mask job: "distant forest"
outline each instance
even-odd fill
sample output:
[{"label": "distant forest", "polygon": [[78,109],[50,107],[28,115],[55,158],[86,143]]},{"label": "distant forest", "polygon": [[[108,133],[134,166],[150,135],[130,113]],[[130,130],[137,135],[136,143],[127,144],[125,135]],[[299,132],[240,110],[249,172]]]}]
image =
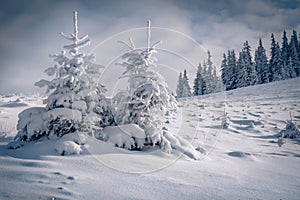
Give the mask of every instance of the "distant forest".
[{"label": "distant forest", "polygon": [[186,70],[182,73],[180,73],[176,92],[177,94],[177,98],[194,96],[208,94],[218,92],[224,90],[230,90],[253,85],[261,84],[293,78],[300,76],[300,45],[297,32],[294,29],[289,41],[286,35],[286,31],[283,31],[282,41],[281,45],[276,41],[273,32],[271,35],[271,39],[270,58],[267,57],[266,50],[263,46],[261,38],[259,41],[259,46],[255,49],[254,60],[252,57],[251,52],[251,48],[248,41],[245,42],[241,51],[236,55],[235,50],[228,50],[227,54],[223,53],[223,59],[221,65],[221,77],[216,76],[216,69],[211,60],[211,54],[208,50],[208,59],[198,66],[196,77],[193,83],[193,91],[190,86],[188,76]]}]

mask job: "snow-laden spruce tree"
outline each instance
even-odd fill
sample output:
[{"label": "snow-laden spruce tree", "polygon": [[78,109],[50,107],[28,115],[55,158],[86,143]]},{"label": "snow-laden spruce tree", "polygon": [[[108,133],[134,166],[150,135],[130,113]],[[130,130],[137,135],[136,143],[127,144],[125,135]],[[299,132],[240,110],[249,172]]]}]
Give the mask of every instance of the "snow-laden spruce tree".
[{"label": "snow-laden spruce tree", "polygon": [[282,60],[280,47],[278,43],[275,40],[274,34],[272,34],[271,37],[271,54],[269,64],[271,72],[270,75],[270,82],[283,80],[287,77],[285,76],[286,74],[284,67],[283,69],[283,64]]},{"label": "snow-laden spruce tree", "polygon": [[182,83],[183,87],[182,85],[182,97],[191,97],[192,95],[191,88],[189,83],[189,79],[187,75],[187,71],[185,69],[183,73]]},{"label": "snow-laden spruce tree", "polygon": [[228,68],[230,69],[228,75],[229,76],[228,81],[229,79],[228,86],[228,90],[236,89],[237,88],[237,84],[239,71],[237,67],[235,51],[233,49],[232,51],[228,51],[228,55],[227,60]]},{"label": "snow-laden spruce tree", "polygon": [[182,72],[179,73],[177,88],[176,91],[177,96],[175,97],[180,98],[184,95],[182,95],[183,93],[183,83],[182,85],[183,81]]},{"label": "snow-laden spruce tree", "polygon": [[257,75],[254,64],[253,65],[252,59],[250,46],[248,43],[248,41],[246,41],[242,50],[242,52],[240,52],[238,61],[237,66],[240,68],[239,71],[238,75],[237,88],[239,88],[254,85],[257,83]]},{"label": "snow-laden spruce tree", "polygon": [[[60,136],[78,130],[85,131],[93,134],[101,129],[101,126],[109,125],[113,119],[106,99],[104,95],[105,89],[103,85],[98,83],[98,78],[100,74],[99,69],[101,66],[94,63],[95,55],[86,55],[78,50],[90,44],[90,41],[87,35],[80,37],[78,33],[77,14],[75,10],[73,19],[74,25],[74,32],[70,36],[60,32],[61,36],[70,41],[72,44],[65,45],[63,50],[60,54],[50,55],[56,63],[53,67],[49,67],[44,72],[54,79],[49,81],[43,79],[34,84],[39,87],[46,87],[49,97],[43,101],[47,108],[37,110],[33,108],[23,111],[19,116],[18,130],[19,132],[16,137],[17,140],[24,140],[28,141],[36,139],[44,135],[50,136],[55,135]],[[34,122],[40,119],[43,120],[40,122]]]},{"label": "snow-laden spruce tree", "polygon": [[269,81],[270,68],[269,67],[265,48],[263,47],[261,37],[259,40],[259,45],[256,51],[255,52],[255,59],[254,57],[255,63],[255,67],[257,74],[257,84],[261,84],[268,83]]},{"label": "snow-laden spruce tree", "polygon": [[190,97],[192,96],[191,89],[189,82],[188,75],[187,77],[187,72],[185,69],[184,72],[180,72],[178,80],[177,88],[176,90],[177,96],[176,96],[177,98]]},{"label": "snow-laden spruce tree", "polygon": [[[152,56],[156,51],[156,46],[162,42],[157,42],[150,46],[150,20],[147,23],[147,46],[145,49],[137,48],[131,38],[130,38],[128,43],[121,41],[130,49],[122,57],[124,62],[120,64],[126,68],[126,69],[121,78],[128,78],[128,90],[117,94],[113,99],[112,106],[114,110],[115,121],[117,125],[132,124],[136,124],[145,131],[145,144],[159,145],[163,151],[170,153],[172,148],[183,149],[179,139],[171,133],[163,130],[166,111],[170,108],[177,108],[177,103],[173,95],[169,89],[164,79],[157,69],[155,62],[157,62],[156,58]],[[189,149],[189,155],[193,155],[192,158],[197,158],[196,153],[191,153],[192,149]],[[137,144],[136,139],[142,139],[140,138],[133,138]]]},{"label": "snow-laden spruce tree", "polygon": [[288,78],[293,78],[297,77],[297,72],[299,77],[299,71],[300,65],[299,56],[297,52],[297,47],[298,43],[297,38],[295,35],[297,33],[293,32],[293,36],[292,34],[290,45],[289,44],[290,50],[290,55],[287,68],[286,67],[286,71]]},{"label": "snow-laden spruce tree", "polygon": [[193,92],[194,96],[203,95],[206,87],[206,84],[203,77],[203,71],[200,63],[197,70],[195,81],[194,79]]},{"label": "snow-laden spruce tree", "polygon": [[161,43],[161,41],[157,42],[150,46],[150,21],[147,21],[147,49],[142,49],[136,48],[131,38],[129,44],[122,41],[121,43],[125,44],[130,49],[121,57],[124,61],[121,65],[127,68],[122,77],[128,77],[128,91],[117,94],[114,99],[114,102],[118,102],[113,107],[117,106],[117,112],[114,112],[115,120],[117,125],[126,124],[136,124],[144,130],[146,134],[146,143],[156,144],[160,144],[162,148],[167,151],[171,151],[171,143],[163,136],[164,116],[167,109],[176,107],[177,103],[174,97],[171,93],[162,75],[157,71],[155,63],[157,59],[151,55],[156,52],[155,47]]},{"label": "snow-laden spruce tree", "polygon": [[223,59],[221,65],[221,73],[222,71],[221,78],[223,83],[226,90],[230,90],[229,77],[230,79],[230,69],[228,65],[227,57],[226,56],[224,52],[223,57]]}]

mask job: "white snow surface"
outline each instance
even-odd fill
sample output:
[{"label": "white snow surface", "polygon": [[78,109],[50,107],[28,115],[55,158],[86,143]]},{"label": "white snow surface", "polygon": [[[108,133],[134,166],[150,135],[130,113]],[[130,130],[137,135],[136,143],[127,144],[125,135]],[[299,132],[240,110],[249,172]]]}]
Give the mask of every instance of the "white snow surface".
[{"label": "white snow surface", "polygon": [[[17,132],[16,127],[19,113],[27,108],[42,106],[41,98],[22,97],[0,97],[0,199],[176,199],[299,199],[300,193],[300,139],[286,139],[280,148],[278,144],[279,133],[286,127],[286,121],[290,119],[290,111],[299,129],[300,121],[300,78],[288,80],[239,89],[220,94],[214,94],[182,100],[178,112],[169,114],[166,118],[166,131],[176,134],[179,138],[172,138],[175,144],[184,140],[193,144],[198,151],[202,152],[202,159],[194,160],[179,151],[175,150],[170,154],[163,153],[158,147],[153,148],[145,146],[143,151],[131,151],[119,148],[108,142],[104,142],[78,132],[51,140],[43,140],[27,143],[19,149],[8,149],[7,144],[13,139]],[[227,114],[228,129],[221,129],[224,114],[224,106]],[[71,155],[61,156],[62,151]],[[190,144],[185,144],[187,149]]]}]

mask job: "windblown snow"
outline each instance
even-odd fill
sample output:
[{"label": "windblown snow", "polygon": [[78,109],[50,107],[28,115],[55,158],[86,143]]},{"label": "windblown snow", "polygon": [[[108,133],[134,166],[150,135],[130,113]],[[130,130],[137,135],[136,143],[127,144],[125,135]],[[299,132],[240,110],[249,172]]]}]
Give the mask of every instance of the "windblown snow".
[{"label": "windblown snow", "polygon": [[[0,199],[180,199],[299,199],[300,193],[300,138],[283,138],[281,133],[288,128],[287,124],[291,114],[295,126],[290,125],[295,129],[299,130],[300,120],[300,78],[294,79],[249,87],[226,92],[180,100],[180,107],[178,113],[169,113],[166,117],[165,137],[168,137],[168,132],[176,134],[176,138],[170,134],[168,140],[173,141],[174,149],[172,154],[166,154],[158,148],[146,147],[141,151],[137,148],[133,151],[116,147],[115,144],[127,142],[126,137],[145,137],[142,129],[129,127],[118,127],[124,131],[122,137],[115,136],[120,133],[115,126],[106,131],[109,142],[104,142],[78,132],[65,135],[61,138],[50,140],[39,140],[25,144],[19,149],[9,149],[7,145],[15,136],[17,132],[16,127],[19,113],[28,108],[42,106],[42,99],[38,97],[0,97]],[[181,152],[188,148],[191,144],[203,155],[200,160],[194,160]],[[117,138],[125,141],[113,141]],[[86,108],[78,103],[78,107]],[[41,109],[33,112],[43,112]],[[176,149],[176,145],[182,149]]]}]

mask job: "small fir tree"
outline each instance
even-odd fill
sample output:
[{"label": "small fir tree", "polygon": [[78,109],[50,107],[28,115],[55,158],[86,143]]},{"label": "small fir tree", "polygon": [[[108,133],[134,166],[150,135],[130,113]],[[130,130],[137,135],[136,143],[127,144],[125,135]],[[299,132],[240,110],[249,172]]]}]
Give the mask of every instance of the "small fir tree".
[{"label": "small fir tree", "polygon": [[128,77],[129,91],[120,93],[116,97],[118,104],[122,106],[115,115],[116,121],[118,125],[125,124],[136,124],[144,130],[146,134],[145,144],[159,144],[164,151],[169,152],[172,150],[171,143],[164,135],[163,131],[164,123],[164,117],[165,113],[168,108],[176,108],[176,101],[169,89],[164,79],[157,70],[155,63],[157,59],[151,55],[156,52],[155,47],[161,43],[157,42],[150,46],[150,21],[147,22],[147,49],[140,49],[136,48],[131,38],[129,44],[121,42],[131,49],[121,57],[124,61],[121,65],[127,68],[122,77]]}]

